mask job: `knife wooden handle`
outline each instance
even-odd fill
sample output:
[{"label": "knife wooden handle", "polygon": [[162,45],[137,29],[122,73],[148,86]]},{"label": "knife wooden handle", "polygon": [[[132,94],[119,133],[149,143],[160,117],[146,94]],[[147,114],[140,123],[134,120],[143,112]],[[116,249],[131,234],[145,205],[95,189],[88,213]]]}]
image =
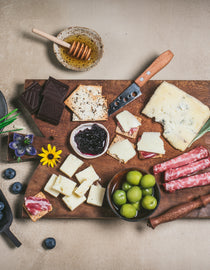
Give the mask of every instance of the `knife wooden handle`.
[{"label": "knife wooden handle", "polygon": [[138,77],[135,81],[136,84],[140,87],[141,87],[152,77],[158,72],[166,66],[172,59],[174,55],[173,54],[170,50],[167,50],[154,60],[154,62]]},{"label": "knife wooden handle", "polygon": [[203,207],[210,203],[210,194],[205,195],[201,196],[198,199],[176,206],[170,209],[162,215],[152,218],[149,219],[148,225],[154,229],[157,226],[162,223],[168,222],[183,217],[193,210],[199,208],[199,207]]}]

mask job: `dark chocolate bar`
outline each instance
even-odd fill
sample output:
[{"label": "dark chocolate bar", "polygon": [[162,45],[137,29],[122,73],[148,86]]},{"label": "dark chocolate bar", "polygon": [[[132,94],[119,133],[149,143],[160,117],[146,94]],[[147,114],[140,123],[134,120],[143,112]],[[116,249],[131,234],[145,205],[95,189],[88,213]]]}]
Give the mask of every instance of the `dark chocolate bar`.
[{"label": "dark chocolate bar", "polygon": [[33,82],[30,86],[26,88],[24,92],[20,95],[19,100],[26,108],[31,114],[35,113],[39,108],[41,101],[41,95],[42,87],[37,82]]},{"label": "dark chocolate bar", "polygon": [[59,103],[55,102],[55,100],[50,97],[46,96],[44,96],[41,105],[37,114],[37,117],[52,124],[57,125],[58,125],[64,108],[65,107],[64,103]]},{"label": "dark chocolate bar", "polygon": [[42,94],[43,96],[47,96],[55,100],[56,102],[63,103],[64,100],[68,91],[69,87],[69,86],[51,77],[50,76],[46,83]]}]

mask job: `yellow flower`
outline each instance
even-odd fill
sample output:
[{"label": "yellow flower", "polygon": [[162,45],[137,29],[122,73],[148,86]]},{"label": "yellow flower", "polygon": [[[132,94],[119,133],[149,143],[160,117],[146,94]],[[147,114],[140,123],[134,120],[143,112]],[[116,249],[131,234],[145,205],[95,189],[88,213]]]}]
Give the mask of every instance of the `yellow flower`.
[{"label": "yellow flower", "polygon": [[47,150],[45,150],[42,146],[42,153],[38,154],[43,158],[39,161],[43,164],[41,165],[46,165],[47,163],[47,165],[52,167],[52,168],[56,165],[56,161],[57,163],[59,158],[60,158],[60,154],[62,153],[62,150],[60,150],[56,152],[56,148],[54,145],[53,147],[49,144],[48,143]]}]

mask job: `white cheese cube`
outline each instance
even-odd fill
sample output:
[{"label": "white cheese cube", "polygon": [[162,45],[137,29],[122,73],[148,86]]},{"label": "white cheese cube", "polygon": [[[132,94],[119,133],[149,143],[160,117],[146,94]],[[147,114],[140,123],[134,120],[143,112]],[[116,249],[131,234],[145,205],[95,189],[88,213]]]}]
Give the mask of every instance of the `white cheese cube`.
[{"label": "white cheese cube", "polygon": [[90,189],[87,201],[87,203],[97,206],[102,206],[105,192],[105,188],[104,188],[99,185],[95,186],[97,185],[92,185]]},{"label": "white cheese cube", "polygon": [[74,192],[75,194],[81,197],[82,196],[86,193],[92,184],[94,182],[91,180],[84,180],[80,185],[80,186],[75,189]]},{"label": "white cheese cube", "polygon": [[63,176],[59,175],[56,180],[53,186],[53,189],[63,194],[63,195],[70,196],[72,193],[76,185],[77,184],[73,181]]},{"label": "white cheese cube", "polygon": [[78,169],[84,162],[72,154],[70,154],[66,159],[60,168],[60,169],[62,172],[70,177],[72,177],[74,174]]},{"label": "white cheese cube", "polygon": [[97,180],[99,180],[99,177],[92,166],[91,164],[89,167],[88,167],[82,171],[81,171],[75,175],[77,179],[80,182],[78,183],[82,183],[84,180],[91,181],[92,181],[92,183]]},{"label": "white cheese cube", "polygon": [[148,152],[161,154],[165,154],[165,151],[163,142],[160,137],[160,132],[144,132],[141,137],[140,141],[137,144],[137,150],[140,151],[144,151]]},{"label": "white cheese cube", "polygon": [[62,199],[69,209],[72,211],[84,202],[85,202],[86,198],[87,197],[83,196],[80,197],[73,193],[69,196],[64,196]]},{"label": "white cheese cube", "polygon": [[59,194],[60,193],[52,188],[52,187],[54,184],[57,178],[57,175],[53,174],[52,174],[50,178],[44,188],[44,192],[45,191],[51,195],[55,197],[57,197]]}]

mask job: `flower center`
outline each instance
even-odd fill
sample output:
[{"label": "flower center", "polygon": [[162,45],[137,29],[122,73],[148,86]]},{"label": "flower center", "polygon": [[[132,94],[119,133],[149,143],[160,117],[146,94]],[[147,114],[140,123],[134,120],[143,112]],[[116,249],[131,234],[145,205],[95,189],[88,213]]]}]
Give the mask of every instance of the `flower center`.
[{"label": "flower center", "polygon": [[48,154],[48,159],[53,159],[54,157],[54,155],[52,154]]}]

